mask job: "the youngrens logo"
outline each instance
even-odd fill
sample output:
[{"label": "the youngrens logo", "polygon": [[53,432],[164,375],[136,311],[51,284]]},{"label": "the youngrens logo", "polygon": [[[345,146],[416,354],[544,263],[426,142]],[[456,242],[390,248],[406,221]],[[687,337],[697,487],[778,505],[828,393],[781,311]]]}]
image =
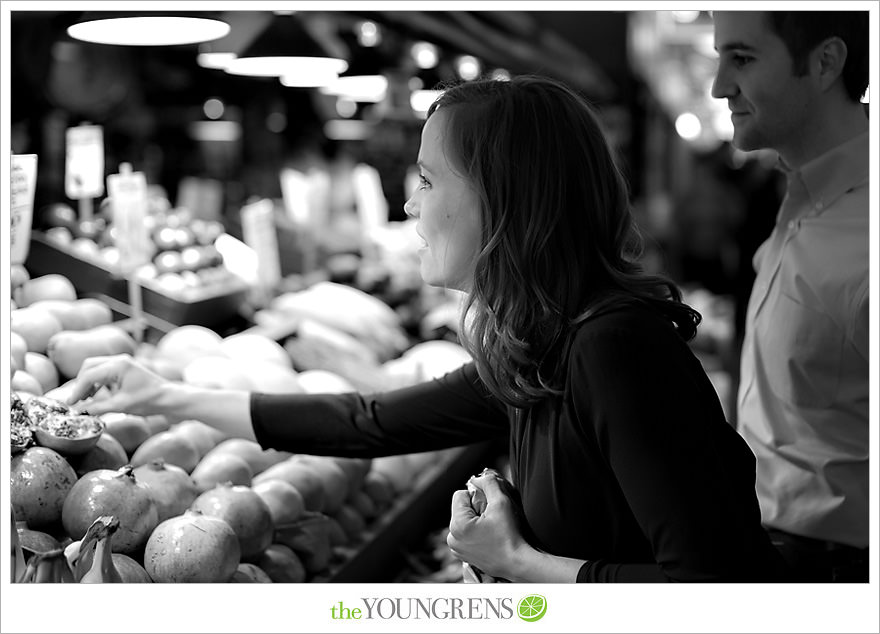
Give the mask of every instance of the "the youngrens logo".
[{"label": "the youngrens logo", "polygon": [[530,595],[521,599],[517,607],[517,613],[520,619],[527,622],[532,622],[540,620],[545,614],[547,609],[547,603],[546,598],[540,595]]},{"label": "the youngrens logo", "polygon": [[517,604],[510,597],[496,598],[474,597],[463,598],[453,597],[434,597],[428,598],[406,597],[361,597],[361,604],[347,605],[340,601],[330,607],[331,618],[336,620],[508,620],[516,617],[528,622],[533,622],[542,618],[547,611],[547,602],[545,597],[538,595],[530,595],[522,598]]}]

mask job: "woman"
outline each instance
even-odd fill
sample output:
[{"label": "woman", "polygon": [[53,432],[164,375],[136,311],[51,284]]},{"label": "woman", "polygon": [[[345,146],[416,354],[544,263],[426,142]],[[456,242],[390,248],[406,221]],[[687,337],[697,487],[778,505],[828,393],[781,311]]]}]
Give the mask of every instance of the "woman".
[{"label": "woman", "polygon": [[[700,315],[680,301],[680,292],[666,279],[642,273],[633,258],[638,241],[628,203],[627,188],[589,104],[563,85],[544,78],[520,77],[507,81],[477,81],[450,88],[430,107],[418,156],[421,184],[405,206],[423,240],[420,271],[426,283],[465,291],[467,300],[460,333],[475,361],[443,378],[413,387],[374,395],[268,395],[204,390],[166,382],[124,357],[90,360],[79,375],[74,398],[82,398],[104,384],[112,388],[110,397],[82,403],[92,413],[119,411],[203,420],[232,435],[254,438],[263,445],[303,453],[369,457],[447,448],[504,436],[509,438],[512,481],[520,499],[515,506],[490,477],[475,478],[489,502],[485,513],[477,519],[463,490],[454,495],[449,545],[458,556],[493,576],[520,582],[623,581],[764,581],[778,578],[776,554],[761,527],[754,487],[754,456],[726,420],[714,389],[686,342],[695,334]],[[521,504],[524,521],[518,524],[512,508]]]}]

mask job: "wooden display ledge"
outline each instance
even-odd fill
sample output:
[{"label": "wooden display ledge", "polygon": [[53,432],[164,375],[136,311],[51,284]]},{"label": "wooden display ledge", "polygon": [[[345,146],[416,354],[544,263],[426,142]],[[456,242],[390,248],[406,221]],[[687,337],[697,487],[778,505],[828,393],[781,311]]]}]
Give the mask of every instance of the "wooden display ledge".
[{"label": "wooden display ledge", "polygon": [[341,563],[336,557],[327,570],[310,580],[317,583],[363,583],[367,582],[384,583],[392,582],[395,575],[406,566],[405,550],[422,546],[425,536],[440,526],[448,524],[452,495],[455,490],[464,488],[469,477],[480,472],[492,456],[493,443],[486,442],[448,450],[418,477],[413,488],[386,512],[372,523],[358,542],[335,550],[343,555]]},{"label": "wooden display ledge", "polygon": [[[216,329],[223,327],[231,321],[239,319],[242,305],[246,303],[248,288],[245,282],[230,278],[229,284],[219,288],[206,288],[191,295],[169,296],[152,280],[141,280],[143,310],[156,318],[175,325],[194,324]],[[68,277],[80,296],[104,295],[120,302],[128,302],[128,282],[126,277],[98,262],[85,260],[69,250],[48,240],[36,231],[31,237],[29,253],[25,266],[32,277],[55,273]]]}]

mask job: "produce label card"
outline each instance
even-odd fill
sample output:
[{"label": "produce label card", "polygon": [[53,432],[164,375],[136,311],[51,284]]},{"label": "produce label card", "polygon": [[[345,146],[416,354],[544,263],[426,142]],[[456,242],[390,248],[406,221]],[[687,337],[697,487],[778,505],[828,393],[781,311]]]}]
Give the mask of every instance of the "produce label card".
[{"label": "produce label card", "polygon": [[150,237],[145,220],[148,213],[148,192],[146,179],[143,172],[132,172],[129,164],[122,164],[119,174],[112,174],[107,177],[107,186],[113,214],[113,222],[117,230],[117,244],[120,255],[120,266],[124,272],[129,272],[151,260],[151,246]]},{"label": "produce label card", "polygon": [[37,172],[37,154],[28,154],[26,155],[12,155],[10,193],[11,247],[10,256],[11,264],[23,264],[27,257],[29,250],[35,188]]},{"label": "produce label card", "polygon": [[76,200],[87,198],[94,198],[102,196],[104,192],[104,159],[103,130],[101,126],[93,125],[81,125],[74,127],[68,128],[66,134],[66,151],[65,192],[68,198]]},{"label": "produce label card", "polygon": [[311,213],[309,195],[309,186],[307,176],[300,171],[290,168],[283,168],[280,173],[280,180],[283,203],[288,217],[298,225],[310,226],[311,222]]},{"label": "produce label card", "polygon": [[244,241],[257,254],[258,290],[264,297],[260,298],[265,301],[271,298],[273,290],[277,287],[281,279],[280,259],[276,228],[274,218],[274,203],[270,200],[264,199],[245,206],[241,210],[242,231]]}]

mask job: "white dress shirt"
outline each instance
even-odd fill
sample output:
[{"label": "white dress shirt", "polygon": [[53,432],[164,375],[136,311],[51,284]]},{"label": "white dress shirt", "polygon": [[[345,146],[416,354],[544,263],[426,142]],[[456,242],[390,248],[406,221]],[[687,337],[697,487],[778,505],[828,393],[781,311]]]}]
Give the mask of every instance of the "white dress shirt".
[{"label": "white dress shirt", "polygon": [[756,253],[753,261],[757,274],[748,307],[738,398],[738,426],[757,458],[757,489],[764,525],[798,535],[859,547],[868,546],[869,358],[868,342],[869,228],[869,141],[867,132],[827,152],[796,171],[787,170],[788,188],[772,234]]}]

